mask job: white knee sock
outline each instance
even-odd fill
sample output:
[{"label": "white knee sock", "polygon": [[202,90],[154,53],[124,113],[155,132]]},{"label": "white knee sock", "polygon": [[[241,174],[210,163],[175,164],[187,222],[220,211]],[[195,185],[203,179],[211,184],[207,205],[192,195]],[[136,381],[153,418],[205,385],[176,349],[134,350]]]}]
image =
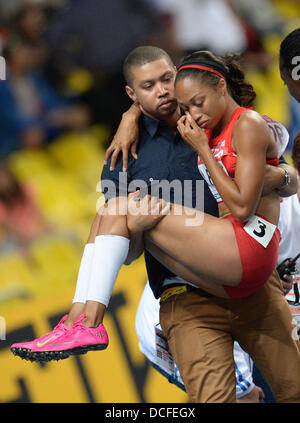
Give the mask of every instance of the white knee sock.
[{"label": "white knee sock", "polygon": [[114,285],[121,267],[127,258],[129,247],[129,239],[121,236],[113,235],[100,235],[95,238],[94,251],[89,282],[89,286],[86,300],[96,301],[103,304],[107,307],[111,296]]},{"label": "white knee sock", "polygon": [[86,243],[84,250],[79,269],[76,286],[75,294],[73,299],[73,303],[85,303],[88,290],[90,276],[91,270],[92,261],[94,250],[94,243]]}]

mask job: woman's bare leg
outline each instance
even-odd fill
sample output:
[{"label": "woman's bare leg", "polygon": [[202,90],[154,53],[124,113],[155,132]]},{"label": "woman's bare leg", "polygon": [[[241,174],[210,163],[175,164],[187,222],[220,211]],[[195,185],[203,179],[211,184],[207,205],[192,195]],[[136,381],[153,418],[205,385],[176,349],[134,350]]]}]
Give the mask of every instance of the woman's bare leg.
[{"label": "woman's bare leg", "polygon": [[212,295],[224,298],[229,298],[229,296],[221,285],[215,282],[211,281],[208,282],[204,280],[199,278],[199,276],[192,272],[186,267],[180,263],[163,251],[156,245],[152,243],[149,238],[146,242],[146,249],[162,264],[176,275],[177,275],[184,279],[185,281],[190,282],[204,290]]},{"label": "woman's bare leg", "polygon": [[[173,205],[171,214],[165,217],[151,230],[145,233],[146,244],[153,255],[164,263],[177,274],[210,293],[223,297],[227,297],[222,285],[237,285],[240,281],[242,272],[238,249],[233,228],[230,221],[215,218],[198,211],[194,211],[202,223],[195,226],[190,226],[198,218],[189,214],[184,213],[183,208],[179,206]],[[96,235],[113,234],[129,238],[126,216],[111,215],[105,211],[93,224],[88,242],[94,242]],[[87,316],[83,324],[96,327],[103,319],[106,309],[105,305],[95,301],[88,301],[84,304],[75,303],[70,312],[70,321],[74,320],[84,311]]]},{"label": "woman's bare leg", "polygon": [[[146,249],[148,244],[149,249],[154,252],[153,244],[159,247],[155,251],[156,256],[159,260],[159,249],[164,253],[161,260],[165,259],[166,255],[173,259],[173,264],[176,262],[198,277],[193,283],[206,290],[209,285],[216,286],[228,285],[235,286],[239,284],[242,274],[242,269],[239,252],[232,223],[229,220],[216,218],[207,214],[191,209],[187,209],[188,214],[184,211],[182,206],[176,205],[172,205],[170,214],[166,216],[152,229],[145,233]],[[192,222],[196,223],[198,221],[197,225],[191,226]],[[194,211],[194,217],[190,214]]]},{"label": "woman's bare leg", "polygon": [[[78,302],[74,302],[76,303],[73,303],[70,309],[68,317],[65,321],[64,323],[67,327],[71,328],[73,324],[79,316],[79,315],[83,313],[85,308],[85,303]],[[101,212],[100,212],[98,213],[97,213],[92,224],[87,242],[88,243],[94,243],[96,237],[98,233],[102,215],[101,216]]]},{"label": "woman's bare leg", "polygon": [[[115,235],[122,236],[129,239],[130,235],[127,226],[127,219],[126,215],[120,215],[111,214],[107,208],[104,208],[96,233],[94,235],[94,241],[96,236],[101,235]],[[83,321],[84,325],[93,327],[97,327],[103,320],[106,309],[105,305],[96,301],[87,300],[82,311],[86,313],[86,317]]]}]

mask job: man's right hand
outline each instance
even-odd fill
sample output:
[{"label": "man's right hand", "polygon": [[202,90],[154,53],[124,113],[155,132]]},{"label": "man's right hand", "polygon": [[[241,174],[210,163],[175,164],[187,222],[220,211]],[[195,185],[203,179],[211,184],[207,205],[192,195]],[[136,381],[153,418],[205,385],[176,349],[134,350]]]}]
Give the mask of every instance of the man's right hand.
[{"label": "man's right hand", "polygon": [[292,289],[294,281],[294,279],[292,275],[288,275],[286,274],[282,277],[281,281],[284,292],[285,297],[291,289]]},{"label": "man's right hand", "polygon": [[165,216],[170,213],[170,203],[168,203],[162,199],[158,199],[158,198],[147,195],[140,199],[139,196],[139,190],[134,193],[129,194],[128,202],[127,226],[130,233],[133,234],[141,233],[152,228]]},{"label": "man's right hand", "polygon": [[265,396],[263,390],[259,387],[255,385],[251,392],[243,397],[237,400],[238,403],[259,403],[261,400],[265,398]]},{"label": "man's right hand", "polygon": [[106,151],[104,162],[106,165],[112,153],[110,168],[111,171],[114,170],[117,160],[119,154],[122,150],[123,162],[123,172],[127,171],[128,163],[128,153],[129,148],[132,156],[137,160],[137,153],[136,153],[138,142],[139,133],[138,122],[139,118],[141,114],[141,110],[138,104],[134,103],[127,112],[124,113],[121,121],[117,131],[110,145]]}]

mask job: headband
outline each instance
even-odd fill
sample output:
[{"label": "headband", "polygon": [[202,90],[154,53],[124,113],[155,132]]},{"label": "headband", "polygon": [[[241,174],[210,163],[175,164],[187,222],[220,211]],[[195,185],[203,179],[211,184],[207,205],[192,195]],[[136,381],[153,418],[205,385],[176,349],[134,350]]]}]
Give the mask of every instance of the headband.
[{"label": "headband", "polygon": [[213,61],[202,59],[196,59],[192,60],[193,59],[182,62],[177,69],[177,73],[185,69],[195,69],[204,70],[213,73],[217,75],[222,79],[226,79],[228,72],[225,67],[223,65]]}]

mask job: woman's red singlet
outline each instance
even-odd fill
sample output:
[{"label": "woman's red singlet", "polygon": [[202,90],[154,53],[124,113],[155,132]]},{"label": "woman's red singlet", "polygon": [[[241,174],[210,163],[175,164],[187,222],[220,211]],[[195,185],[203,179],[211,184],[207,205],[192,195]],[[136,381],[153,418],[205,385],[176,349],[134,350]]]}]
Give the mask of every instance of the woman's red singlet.
[{"label": "woman's red singlet", "polygon": [[[263,217],[256,214],[247,222],[241,222],[232,215],[224,217],[232,222],[236,237],[243,271],[241,280],[238,286],[234,287],[225,285],[223,287],[230,298],[235,298],[249,296],[259,289],[269,278],[276,266],[278,257],[279,243],[281,237],[279,231],[273,224]],[[244,111],[250,109],[241,107],[235,111],[226,127],[217,138],[211,139],[211,131],[206,131],[211,149],[217,161],[223,168],[226,173],[233,178],[236,166],[237,156],[232,147],[232,135],[234,126],[237,120]],[[222,201],[210,177],[207,172],[211,185],[210,187],[217,201]],[[262,245],[263,239],[266,238],[269,227],[273,230],[267,245]],[[267,164],[278,165],[278,158],[266,160]],[[205,167],[200,158],[198,164],[200,172],[203,174]]]}]

